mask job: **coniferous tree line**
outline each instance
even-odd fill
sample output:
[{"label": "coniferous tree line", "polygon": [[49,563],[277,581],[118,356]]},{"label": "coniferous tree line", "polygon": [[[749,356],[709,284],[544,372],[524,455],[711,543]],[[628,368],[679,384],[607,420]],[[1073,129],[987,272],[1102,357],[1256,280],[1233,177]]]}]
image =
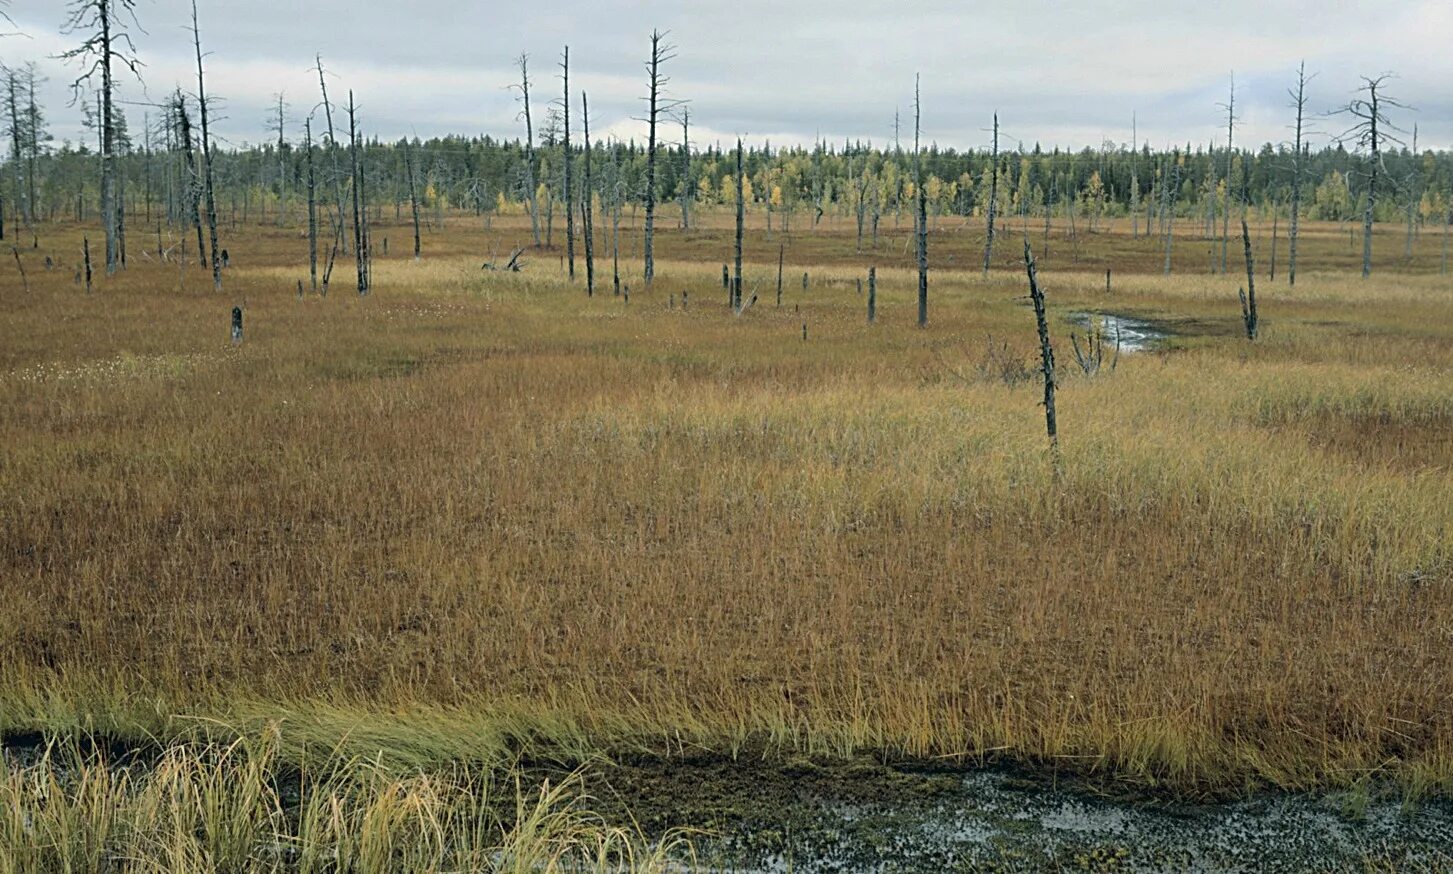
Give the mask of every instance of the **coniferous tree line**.
[{"label": "coniferous tree line", "polygon": [[[1306,151],[1298,163],[1288,148],[1265,144],[1254,152],[1189,146],[1166,152],[1142,148],[1028,149],[1000,152],[946,149],[930,145],[923,150],[921,173],[930,221],[984,215],[995,188],[1001,224],[1026,216],[1067,217],[1072,211],[1092,232],[1111,219],[1130,220],[1133,209],[1154,215],[1171,200],[1178,218],[1205,221],[1212,205],[1219,217],[1228,197],[1265,215],[1290,203],[1300,163],[1302,218],[1337,221],[1360,219],[1366,182],[1365,158],[1337,143]],[[560,202],[566,154],[562,138],[548,127],[533,150],[517,139],[454,136],[394,142],[371,138],[362,145],[375,211],[401,218],[410,208],[410,168],[426,225],[446,211],[462,210],[481,216],[501,212],[528,212],[531,179],[542,214],[553,201],[560,223],[567,220]],[[746,144],[744,196],[752,209],[771,213],[774,228],[799,231],[830,217],[858,219],[885,227],[910,223],[916,192],[911,154],[855,142],[806,148]],[[95,219],[101,198],[98,148],[90,143],[53,142],[43,109],[30,103],[22,73],[17,114],[10,114],[9,79],[0,84],[6,140],[2,184],[7,221],[18,223]],[[119,112],[114,159],[127,183],[119,195],[128,217],[186,221],[189,180],[182,127],[185,98],[146,113],[139,139]],[[214,151],[217,207],[225,223],[281,222],[303,215],[293,207],[307,187],[307,163],[300,122],[297,145],[286,140]],[[1442,224],[1453,181],[1453,154],[1403,147],[1382,152],[1375,216],[1379,222],[1402,222],[1411,210],[1417,223]],[[678,145],[666,148],[682,158],[657,162],[655,192],[658,203],[735,204],[735,149],[711,144],[685,158]],[[646,148],[635,142],[594,142],[590,150],[598,172],[593,196],[607,205],[620,187],[627,205],[645,202]],[[572,142],[570,155],[578,163],[584,146]],[[89,130],[100,124],[83,104]]]}]

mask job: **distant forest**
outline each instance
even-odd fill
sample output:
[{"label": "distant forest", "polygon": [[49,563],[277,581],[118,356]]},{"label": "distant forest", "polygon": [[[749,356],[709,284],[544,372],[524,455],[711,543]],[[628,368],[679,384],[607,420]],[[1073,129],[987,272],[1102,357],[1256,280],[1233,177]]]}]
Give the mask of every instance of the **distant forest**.
[{"label": "distant forest", "polygon": [[[457,137],[388,142],[332,127],[333,117],[314,112],[306,127],[289,123],[279,102],[266,143],[231,149],[212,142],[210,155],[203,156],[195,99],[180,92],[139,114],[113,101],[108,132],[97,92],[80,101],[84,122],[95,141],[55,144],[36,98],[37,67],[0,68],[0,114],[6,146],[0,168],[0,220],[13,226],[67,219],[92,220],[102,213],[104,163],[108,133],[120,218],[154,223],[186,221],[200,195],[201,158],[209,159],[218,217],[222,222],[302,222],[311,181],[318,206],[326,213],[357,173],[373,215],[420,206],[426,221],[460,209],[482,217],[527,212],[531,194],[547,239],[563,203],[580,203],[588,183],[592,205],[616,214],[648,200],[679,204],[678,224],[687,223],[694,206],[735,202],[735,148],[693,143],[682,103],[671,101],[658,120],[654,196],[647,198],[648,148],[640,142],[594,141],[590,147],[594,176],[569,183],[568,165],[581,163],[581,139],[570,140],[557,106],[551,104],[529,138]],[[789,230],[844,216],[855,219],[860,235],[875,234],[885,216],[897,222],[917,204],[916,178],[923,179],[927,215],[936,225],[945,217],[1054,218],[1085,223],[1090,231],[1111,218],[1129,218],[1136,229],[1183,219],[1204,222],[1208,231],[1232,212],[1245,210],[1261,217],[1288,216],[1294,204],[1300,219],[1342,221],[1364,218],[1369,183],[1374,186],[1373,218],[1380,222],[1405,222],[1410,230],[1453,222],[1453,153],[1418,150],[1416,130],[1406,136],[1385,113],[1406,108],[1386,98],[1369,138],[1364,104],[1360,134],[1311,148],[1265,144],[1254,150],[1191,144],[1167,151],[1110,142],[1076,151],[1023,146],[1007,149],[996,148],[964,151],[927,146],[916,171],[911,148],[854,141],[785,148],[764,142],[745,145],[743,200],[772,227]],[[348,142],[360,143],[358,167],[352,165]]]},{"label": "distant forest", "polygon": [[[1300,186],[1303,218],[1339,221],[1361,218],[1367,159],[1337,143],[1304,153],[1299,173],[1290,148],[1265,144],[1255,151],[1191,146],[1169,151],[1111,145],[1072,151],[1036,146],[993,154],[989,151],[925,148],[922,169],[930,217],[983,215],[996,181],[998,210],[1006,219],[1018,216],[1073,218],[1093,226],[1109,218],[1177,216],[1210,222],[1228,206],[1246,205],[1263,217],[1286,213],[1294,186]],[[562,200],[564,153],[560,137],[547,125],[535,147],[532,174],[523,140],[460,136],[396,142],[367,140],[360,160],[374,210],[408,210],[410,172],[426,219],[429,211],[464,210],[480,216],[525,212],[529,181],[534,178],[542,222]],[[780,148],[764,142],[745,147],[745,194],[750,207],[789,231],[831,215],[861,218],[868,231],[875,218],[905,216],[916,197],[910,149],[848,143],[820,143],[814,148]],[[8,146],[0,192],[8,222],[94,219],[100,207],[99,149],[86,143],[51,147],[41,122],[32,138],[23,124],[6,124]],[[265,145],[214,151],[218,209],[222,221],[300,221],[305,210],[308,147],[285,138]],[[118,122],[117,152],[121,197],[128,215],[147,220],[182,221],[190,171],[179,125],[164,112],[137,134]],[[1399,149],[1382,152],[1376,220],[1443,225],[1453,204],[1453,153]],[[734,202],[735,147],[682,148],[678,140],[658,153],[656,200],[703,205]],[[595,142],[592,149],[594,199],[603,209],[644,200],[646,148],[635,142]],[[313,131],[315,186],[332,186],[332,145]]]}]

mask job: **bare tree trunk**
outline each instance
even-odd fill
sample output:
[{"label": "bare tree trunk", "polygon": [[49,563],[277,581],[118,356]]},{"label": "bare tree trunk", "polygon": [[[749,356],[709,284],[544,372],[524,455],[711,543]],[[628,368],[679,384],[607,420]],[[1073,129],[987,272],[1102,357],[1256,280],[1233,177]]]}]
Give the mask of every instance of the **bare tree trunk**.
[{"label": "bare tree trunk", "polygon": [[526,196],[529,207],[533,245],[538,248],[541,244],[537,190],[534,168],[535,159],[534,154],[532,121],[530,107],[528,68],[528,54],[521,54],[518,60],[521,76],[520,89],[527,134],[525,146],[525,176]]},{"label": "bare tree trunk", "polygon": [[277,224],[280,228],[286,220],[288,191],[285,155],[286,146],[285,133],[285,117],[286,105],[283,93],[277,93],[276,98],[275,128],[277,135],[278,187],[278,209],[276,219]]},{"label": "bare tree trunk", "polygon": [[350,164],[352,184],[352,209],[355,257],[357,278],[357,291],[360,296],[366,295],[368,291],[367,277],[364,261],[361,192],[355,110],[353,91],[349,90],[348,112],[350,145]]},{"label": "bare tree trunk", "polygon": [[1416,210],[1421,196],[1417,182],[1418,176],[1417,166],[1418,154],[1418,127],[1416,123],[1413,130],[1412,151],[1414,167],[1408,187],[1407,197],[1405,251],[1405,260],[1410,262],[1413,256],[1413,247],[1415,232],[1415,222]]},{"label": "bare tree trunk", "polygon": [[920,132],[921,126],[921,103],[918,76],[915,80],[914,174],[917,199],[916,222],[918,280],[918,326],[922,328],[926,327],[928,312],[928,266],[926,204],[926,193],[924,189],[921,170]]},{"label": "bare tree trunk", "polygon": [[651,49],[647,65],[649,70],[648,131],[647,162],[645,184],[644,267],[644,280],[649,287],[654,277],[654,231],[656,200],[656,174],[657,122],[661,104],[661,91],[666,82],[660,71],[660,65],[674,56],[670,47],[662,44],[663,35],[654,29],[650,37]]},{"label": "bare tree trunk", "polygon": [[328,132],[328,146],[334,191],[335,209],[333,217],[333,241],[325,266],[322,283],[322,292],[326,295],[338,254],[345,245],[346,214],[341,171],[338,161],[338,151],[331,109],[331,103],[326,88],[326,81],[320,55],[316,59],[322,100]]},{"label": "bare tree trunk", "polygon": [[617,153],[613,149],[612,154],[612,175],[613,183],[611,217],[612,221],[613,294],[618,297],[621,293],[620,266],[619,230],[622,208],[622,197],[619,167]]},{"label": "bare tree trunk", "polygon": [[563,190],[564,206],[567,222],[567,246],[568,276],[572,282],[575,278],[575,222],[572,177],[573,156],[570,139],[569,55],[569,47],[564,46],[561,66],[563,71]]},{"label": "bare tree trunk", "polygon": [[1367,110],[1365,118],[1366,132],[1366,140],[1370,147],[1369,173],[1364,212],[1363,231],[1363,253],[1362,274],[1363,278],[1369,277],[1372,269],[1372,242],[1378,175],[1381,164],[1380,137],[1378,126],[1381,111],[1379,89],[1382,79],[1369,80],[1366,89],[1368,93]]},{"label": "bare tree trunk", "polygon": [[199,264],[205,266],[207,262],[199,203],[199,175],[193,150],[190,120],[185,107],[185,100],[179,88],[175,96],[177,116],[184,155],[187,178],[184,188],[187,207],[187,215],[195,229],[197,240]]},{"label": "bare tree trunk", "polygon": [[997,206],[998,154],[998,129],[997,112],[993,118],[993,135],[990,172],[991,180],[990,195],[987,212],[987,232],[983,271],[987,275],[991,265]]},{"label": "bare tree trunk", "polygon": [[1244,323],[1248,339],[1253,341],[1257,338],[1258,320],[1257,307],[1254,286],[1254,264],[1251,243],[1247,223],[1244,217],[1241,222],[1247,277],[1247,288],[1240,296]]},{"label": "bare tree trunk", "polygon": [[[1140,196],[1138,174],[1138,127],[1136,114],[1132,113],[1131,183],[1130,200],[1128,210],[1132,218],[1132,238],[1138,240],[1140,236],[1139,229],[1139,200]],[[1149,228],[1147,223],[1147,236],[1149,233]]]},{"label": "bare tree trunk", "polygon": [[1290,92],[1296,112],[1293,167],[1293,176],[1290,207],[1288,281],[1290,286],[1295,286],[1297,265],[1301,198],[1304,169],[1303,121],[1306,101],[1305,90],[1307,79],[1305,72],[1305,61],[1299,64],[1297,87],[1294,93]]},{"label": "bare tree trunk", "polygon": [[1276,261],[1277,257],[1279,210],[1274,200],[1272,203],[1273,217],[1273,233],[1268,282],[1275,282]]},{"label": "bare tree trunk", "polygon": [[1170,276],[1172,264],[1172,252],[1174,236],[1174,218],[1175,198],[1178,188],[1179,169],[1177,163],[1179,155],[1173,154],[1169,159],[1167,171],[1162,180],[1161,212],[1164,229],[1164,262],[1163,273]]},{"label": "bare tree trunk", "polygon": [[119,265],[119,251],[116,224],[117,196],[116,192],[115,131],[113,108],[113,82],[111,64],[113,54],[111,28],[112,11],[111,0],[96,0],[101,30],[101,52],[100,65],[103,85],[101,98],[102,106],[101,116],[102,140],[101,208],[105,238],[105,263],[107,274],[113,273]]},{"label": "bare tree trunk", "polygon": [[1024,244],[1024,257],[1030,290],[1031,301],[1034,307],[1041,354],[1041,369],[1044,387],[1043,404],[1045,410],[1047,434],[1055,457],[1056,472],[1058,472],[1058,458],[1057,427],[1055,403],[1056,373],[1053,350],[1049,337],[1044,294],[1037,282],[1037,271],[1028,240]]},{"label": "bare tree trunk", "polygon": [[221,267],[218,254],[219,249],[214,188],[214,175],[209,133],[208,112],[204,86],[203,56],[201,52],[196,0],[192,0],[192,26],[197,65],[197,73],[204,195],[210,239],[210,258],[215,290],[221,291]]},{"label": "bare tree trunk", "polygon": [[744,167],[742,142],[740,136],[737,141],[735,184],[735,208],[734,271],[731,292],[733,310],[740,313],[742,305],[742,257],[745,208],[744,203]]},{"label": "bare tree trunk", "polygon": [[777,270],[776,293],[776,306],[780,308],[782,300],[783,284],[783,271],[785,252],[785,243],[779,243],[779,257]]},{"label": "bare tree trunk", "polygon": [[318,230],[316,188],[316,180],[313,145],[311,137],[311,116],[305,120],[305,134],[307,193],[310,280],[312,291],[318,291]]},{"label": "bare tree trunk", "polygon": [[1235,94],[1234,75],[1233,73],[1227,109],[1227,128],[1228,134],[1225,178],[1226,192],[1226,202],[1223,214],[1221,263],[1220,267],[1222,275],[1227,271],[1229,236],[1229,216],[1233,182],[1232,178],[1234,154],[1234,125],[1236,118],[1234,114]]},{"label": "bare tree trunk", "polygon": [[[24,204],[22,162],[23,153],[21,143],[24,128],[19,111],[18,100],[18,72],[9,68],[2,68],[5,74],[7,97],[7,120],[10,126],[11,142],[11,156],[10,169],[12,173],[13,205],[16,224],[20,223],[29,209]],[[0,207],[0,239],[3,239],[3,207]]]},{"label": "bare tree trunk", "polygon": [[586,266],[587,294],[593,297],[594,285],[593,232],[593,211],[592,144],[590,136],[587,94],[582,90],[582,119],[584,142],[583,162],[584,182],[581,200],[582,226],[584,238],[584,253]]},{"label": "bare tree trunk", "polygon": [[[683,135],[682,146],[681,191],[681,230],[690,230],[690,204],[691,192],[690,175],[691,159],[689,137],[689,108],[683,108],[682,119],[682,131]],[[770,231],[770,216],[769,218],[769,233]]]},{"label": "bare tree trunk", "polygon": [[408,189],[411,209],[413,232],[414,257],[417,262],[421,257],[421,240],[419,206],[416,189],[415,172],[412,163],[410,142],[406,136],[404,143],[405,170],[407,175]]}]

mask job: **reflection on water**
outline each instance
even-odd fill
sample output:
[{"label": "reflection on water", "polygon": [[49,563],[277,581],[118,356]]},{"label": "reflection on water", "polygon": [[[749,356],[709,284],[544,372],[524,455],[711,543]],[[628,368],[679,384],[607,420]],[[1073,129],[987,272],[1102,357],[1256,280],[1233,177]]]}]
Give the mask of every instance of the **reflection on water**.
[{"label": "reflection on water", "polygon": [[1070,316],[1071,323],[1082,330],[1101,332],[1107,350],[1112,350],[1118,341],[1121,352],[1129,353],[1151,349],[1167,336],[1166,332],[1148,322],[1115,314],[1084,312],[1078,312]]}]

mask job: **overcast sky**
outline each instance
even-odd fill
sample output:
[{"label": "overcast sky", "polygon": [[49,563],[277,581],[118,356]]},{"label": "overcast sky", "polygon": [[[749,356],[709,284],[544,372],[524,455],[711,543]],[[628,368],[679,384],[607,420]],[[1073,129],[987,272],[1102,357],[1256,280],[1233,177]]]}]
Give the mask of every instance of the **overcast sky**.
[{"label": "overcast sky", "polygon": [[[1227,89],[1235,71],[1240,143],[1280,142],[1288,137],[1287,95],[1299,59],[1318,75],[1310,87],[1310,108],[1319,113],[1346,104],[1360,74],[1397,73],[1387,90],[1418,111],[1396,111],[1394,119],[1429,147],[1453,148],[1453,3],[1448,0],[986,0],[899,0],[889,3],[854,0],[541,0],[516,5],[476,0],[420,0],[388,4],[335,0],[199,0],[210,93],[224,101],[214,131],[230,145],[264,140],[268,103],[281,91],[288,103],[292,139],[319,98],[313,56],[320,53],[331,75],[330,96],[354,90],[368,135],[485,134],[513,137],[523,132],[510,84],[518,79],[514,58],[528,52],[538,105],[560,96],[557,62],[562,44],[571,45],[573,108],[587,89],[596,137],[638,135],[650,29],[666,30],[679,55],[666,66],[672,96],[690,101],[694,142],[725,141],[738,134],[779,144],[855,138],[891,142],[895,109],[901,111],[910,138],[914,74],[922,73],[924,140],[955,147],[986,147],[992,112],[999,111],[1005,144],[1081,146],[1130,141],[1132,113],[1138,117],[1140,138],[1155,145],[1224,142]],[[65,0],[11,0],[10,13],[26,37],[0,40],[0,62],[36,60],[47,76],[45,100],[56,139],[80,137],[79,109],[65,105],[76,69],[53,58],[80,40],[61,32]],[[176,84],[195,90],[186,0],[136,0],[137,45],[146,85],[122,76],[126,100],[158,100]],[[1344,131],[1345,121],[1328,117],[1315,123],[1327,135]],[[133,130],[140,130],[141,106],[129,106]]]}]

